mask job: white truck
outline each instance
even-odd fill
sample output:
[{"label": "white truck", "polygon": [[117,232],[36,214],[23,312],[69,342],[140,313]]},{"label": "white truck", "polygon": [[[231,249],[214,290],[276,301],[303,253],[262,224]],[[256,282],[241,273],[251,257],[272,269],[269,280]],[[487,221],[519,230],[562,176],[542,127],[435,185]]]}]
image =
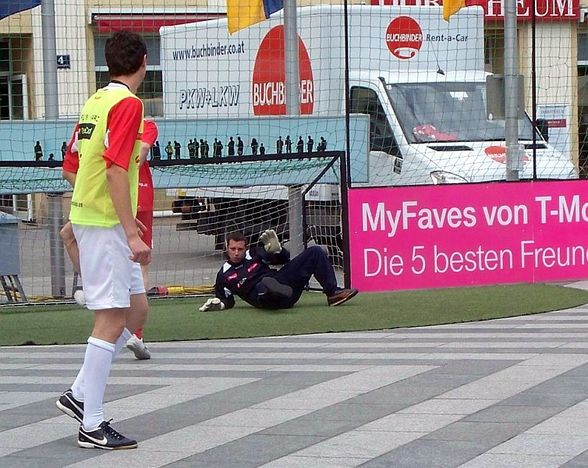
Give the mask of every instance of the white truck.
[{"label": "white truck", "polygon": [[[360,185],[384,186],[462,183],[503,180],[506,174],[504,121],[496,119],[487,113],[483,12],[479,7],[464,8],[448,22],[442,19],[441,7],[348,6],[349,40],[349,78],[350,112],[368,114],[370,119],[369,181]],[[165,117],[179,119],[241,118],[285,114],[283,18],[281,11],[265,21],[229,36],[225,19],[162,28],[160,32]],[[298,8],[298,16],[301,115],[343,115],[345,111],[344,12],[340,4]],[[560,179],[577,178],[577,170],[568,156],[556,150],[538,133],[533,149],[533,130],[530,118],[519,119],[519,138],[524,150],[520,171],[521,179],[533,177],[533,153],[536,157],[537,178]],[[175,208],[194,205],[194,200],[206,197],[206,205],[215,206],[215,199],[225,201],[242,198],[237,189],[227,189],[211,197],[197,189],[187,191]],[[314,190],[318,202],[327,193],[329,206],[333,201],[333,190]],[[195,218],[200,219],[209,215],[200,212]]]}]

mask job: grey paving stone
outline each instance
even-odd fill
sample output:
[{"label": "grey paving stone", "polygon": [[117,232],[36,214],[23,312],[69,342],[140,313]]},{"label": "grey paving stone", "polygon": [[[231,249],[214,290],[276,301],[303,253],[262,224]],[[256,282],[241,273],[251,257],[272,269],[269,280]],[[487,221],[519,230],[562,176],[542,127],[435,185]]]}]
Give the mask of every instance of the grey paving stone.
[{"label": "grey paving stone", "polygon": [[565,434],[540,434],[522,433],[504,443],[492,448],[491,453],[506,453],[538,455],[564,455],[575,456],[585,450],[588,443],[588,435],[581,435],[581,436]]},{"label": "grey paving stone", "polygon": [[[77,427],[73,422],[72,437],[63,438],[48,444],[42,444],[30,449],[16,452],[9,456],[9,457],[0,458],[0,468],[2,461],[6,458],[13,460],[24,460],[25,466],[29,463],[31,464],[27,466],[43,467],[47,466],[56,467],[63,467],[68,465],[86,460],[98,455],[103,451],[82,449],[77,446]],[[21,466],[19,462],[11,467],[17,468]]]},{"label": "grey paving stone", "polygon": [[251,468],[260,466],[284,455],[303,448],[321,441],[324,437],[308,436],[278,435],[264,434],[254,434],[197,455],[182,460],[183,463],[188,463],[192,466],[199,467],[232,466],[236,467]]},{"label": "grey paving stone", "polygon": [[[54,408],[55,400],[75,377],[85,346],[17,347],[0,349],[0,399],[6,409],[0,411],[0,468],[27,466],[52,467],[81,463],[77,466],[224,467],[260,466],[282,467],[355,465],[397,467],[517,467],[587,466],[588,436],[582,431],[583,402],[588,399],[588,334],[579,333],[588,323],[588,307],[568,311],[475,323],[369,332],[174,343],[152,343],[153,359],[140,364],[127,351],[115,362],[106,394],[106,414],[116,417],[113,425],[123,433],[139,439],[139,449],[116,453],[76,448],[77,424]],[[394,381],[391,377],[428,365],[429,369]],[[55,398],[36,399],[30,392],[54,392]],[[354,382],[347,391],[339,382]],[[12,405],[7,396],[16,395]]]},{"label": "grey paving stone", "polygon": [[[475,380],[485,374],[466,375],[468,374],[459,375],[444,374],[438,369],[430,371],[388,386],[384,388],[378,389],[360,396],[357,401],[367,405],[382,405],[393,410],[399,410],[406,407],[439,395],[445,392]],[[475,367],[472,363],[471,367]]]},{"label": "grey paving stone", "polygon": [[494,405],[463,418],[464,422],[486,422],[509,423],[525,423],[536,424],[560,412],[562,408],[553,406],[544,407],[532,406],[501,405]]},{"label": "grey paving stone", "polygon": [[588,379],[571,377],[568,377],[564,375],[541,384],[532,390],[535,393],[552,393],[577,395],[581,394],[588,395]]},{"label": "grey paving stone", "polygon": [[452,376],[465,374],[466,375],[475,376],[480,375],[484,376],[504,369],[508,367],[513,363],[518,361],[509,362],[507,361],[498,361],[486,360],[482,361],[478,360],[462,360],[458,361],[452,361],[445,364],[435,371],[438,375],[445,374]]},{"label": "grey paving stone", "polygon": [[[568,377],[577,377],[583,379],[588,379],[588,364],[579,366],[578,367],[567,372],[566,372],[565,376]],[[588,340],[583,340],[587,345],[588,347]]]},{"label": "grey paving stone", "polygon": [[581,393],[569,393],[563,394],[526,391],[502,401],[500,405],[507,406],[527,406],[546,407],[550,406],[558,408],[571,406],[585,399],[585,395]]},{"label": "grey paving stone", "polygon": [[569,458],[568,456],[554,456],[518,454],[502,454],[486,453],[460,466],[460,468],[558,468],[567,462]]},{"label": "grey paving stone", "polygon": [[570,460],[564,464],[561,465],[562,468],[586,468],[588,465],[588,449]]},{"label": "grey paving stone", "polygon": [[62,458],[52,458],[41,456],[37,458],[33,457],[25,457],[16,455],[14,456],[9,456],[0,458],[0,468],[61,468],[71,464],[72,460],[68,457]]},{"label": "grey paving stone", "polygon": [[367,468],[392,468],[450,468],[457,467],[484,452],[487,448],[486,444],[466,441],[427,440],[419,439],[363,464],[361,466]]},{"label": "grey paving stone", "polygon": [[295,435],[299,436],[304,435],[324,437],[337,435],[355,428],[369,421],[358,416],[353,420],[330,419],[321,417],[322,412],[316,412],[309,415],[300,417],[282,424],[277,425],[259,432],[260,435]]},{"label": "grey paving stone", "polygon": [[532,425],[528,423],[482,422],[470,422],[462,420],[451,424],[422,437],[422,439],[428,439],[450,441],[460,441],[481,442],[487,446],[494,446],[507,440],[529,428]]}]

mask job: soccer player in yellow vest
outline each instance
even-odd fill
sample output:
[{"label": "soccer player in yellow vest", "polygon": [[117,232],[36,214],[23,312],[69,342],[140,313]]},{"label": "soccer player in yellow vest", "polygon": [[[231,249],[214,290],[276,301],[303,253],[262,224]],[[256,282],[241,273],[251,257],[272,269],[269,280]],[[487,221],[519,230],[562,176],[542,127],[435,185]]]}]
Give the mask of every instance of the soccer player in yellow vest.
[{"label": "soccer player in yellow vest", "polygon": [[150,263],[152,250],[141,238],[140,225],[136,221],[139,159],[141,136],[143,129],[143,103],[134,94],[144,79],[147,63],[145,41],[137,34],[121,31],[113,34],[106,42],[105,55],[111,82],[88,99],[82,109],[77,127],[77,148],[79,164],[71,205],[70,217],[80,253],[80,262],[87,308],[94,312],[94,326],[88,341],[83,365],[72,386],[57,400],[57,406],[67,414],[81,422],[78,435],[78,445],[83,448],[122,449],[137,448],[137,442],[118,433],[103,416],[103,397],[113,358],[131,336],[130,330],[140,328],[146,319],[148,307],[140,265]]}]

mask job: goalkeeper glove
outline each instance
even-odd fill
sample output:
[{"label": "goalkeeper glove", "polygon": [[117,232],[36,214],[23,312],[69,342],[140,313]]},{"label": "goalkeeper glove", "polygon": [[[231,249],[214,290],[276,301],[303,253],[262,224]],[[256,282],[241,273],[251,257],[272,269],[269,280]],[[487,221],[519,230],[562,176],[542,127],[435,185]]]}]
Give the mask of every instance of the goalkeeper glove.
[{"label": "goalkeeper glove", "polygon": [[264,249],[269,253],[280,253],[282,249],[281,245],[276,233],[273,229],[269,229],[265,231],[260,235],[260,241],[264,244]]},{"label": "goalkeeper glove", "polygon": [[225,305],[220,299],[216,298],[209,298],[204,305],[199,308],[200,312],[215,311],[224,310],[225,306]]}]

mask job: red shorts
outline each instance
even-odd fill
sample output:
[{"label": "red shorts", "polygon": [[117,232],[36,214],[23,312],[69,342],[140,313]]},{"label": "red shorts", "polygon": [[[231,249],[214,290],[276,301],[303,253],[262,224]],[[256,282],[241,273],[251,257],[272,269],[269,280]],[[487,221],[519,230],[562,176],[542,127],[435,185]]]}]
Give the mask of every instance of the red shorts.
[{"label": "red shorts", "polygon": [[145,225],[146,229],[143,234],[142,239],[149,247],[153,248],[153,211],[138,211],[136,217],[137,219]]}]

